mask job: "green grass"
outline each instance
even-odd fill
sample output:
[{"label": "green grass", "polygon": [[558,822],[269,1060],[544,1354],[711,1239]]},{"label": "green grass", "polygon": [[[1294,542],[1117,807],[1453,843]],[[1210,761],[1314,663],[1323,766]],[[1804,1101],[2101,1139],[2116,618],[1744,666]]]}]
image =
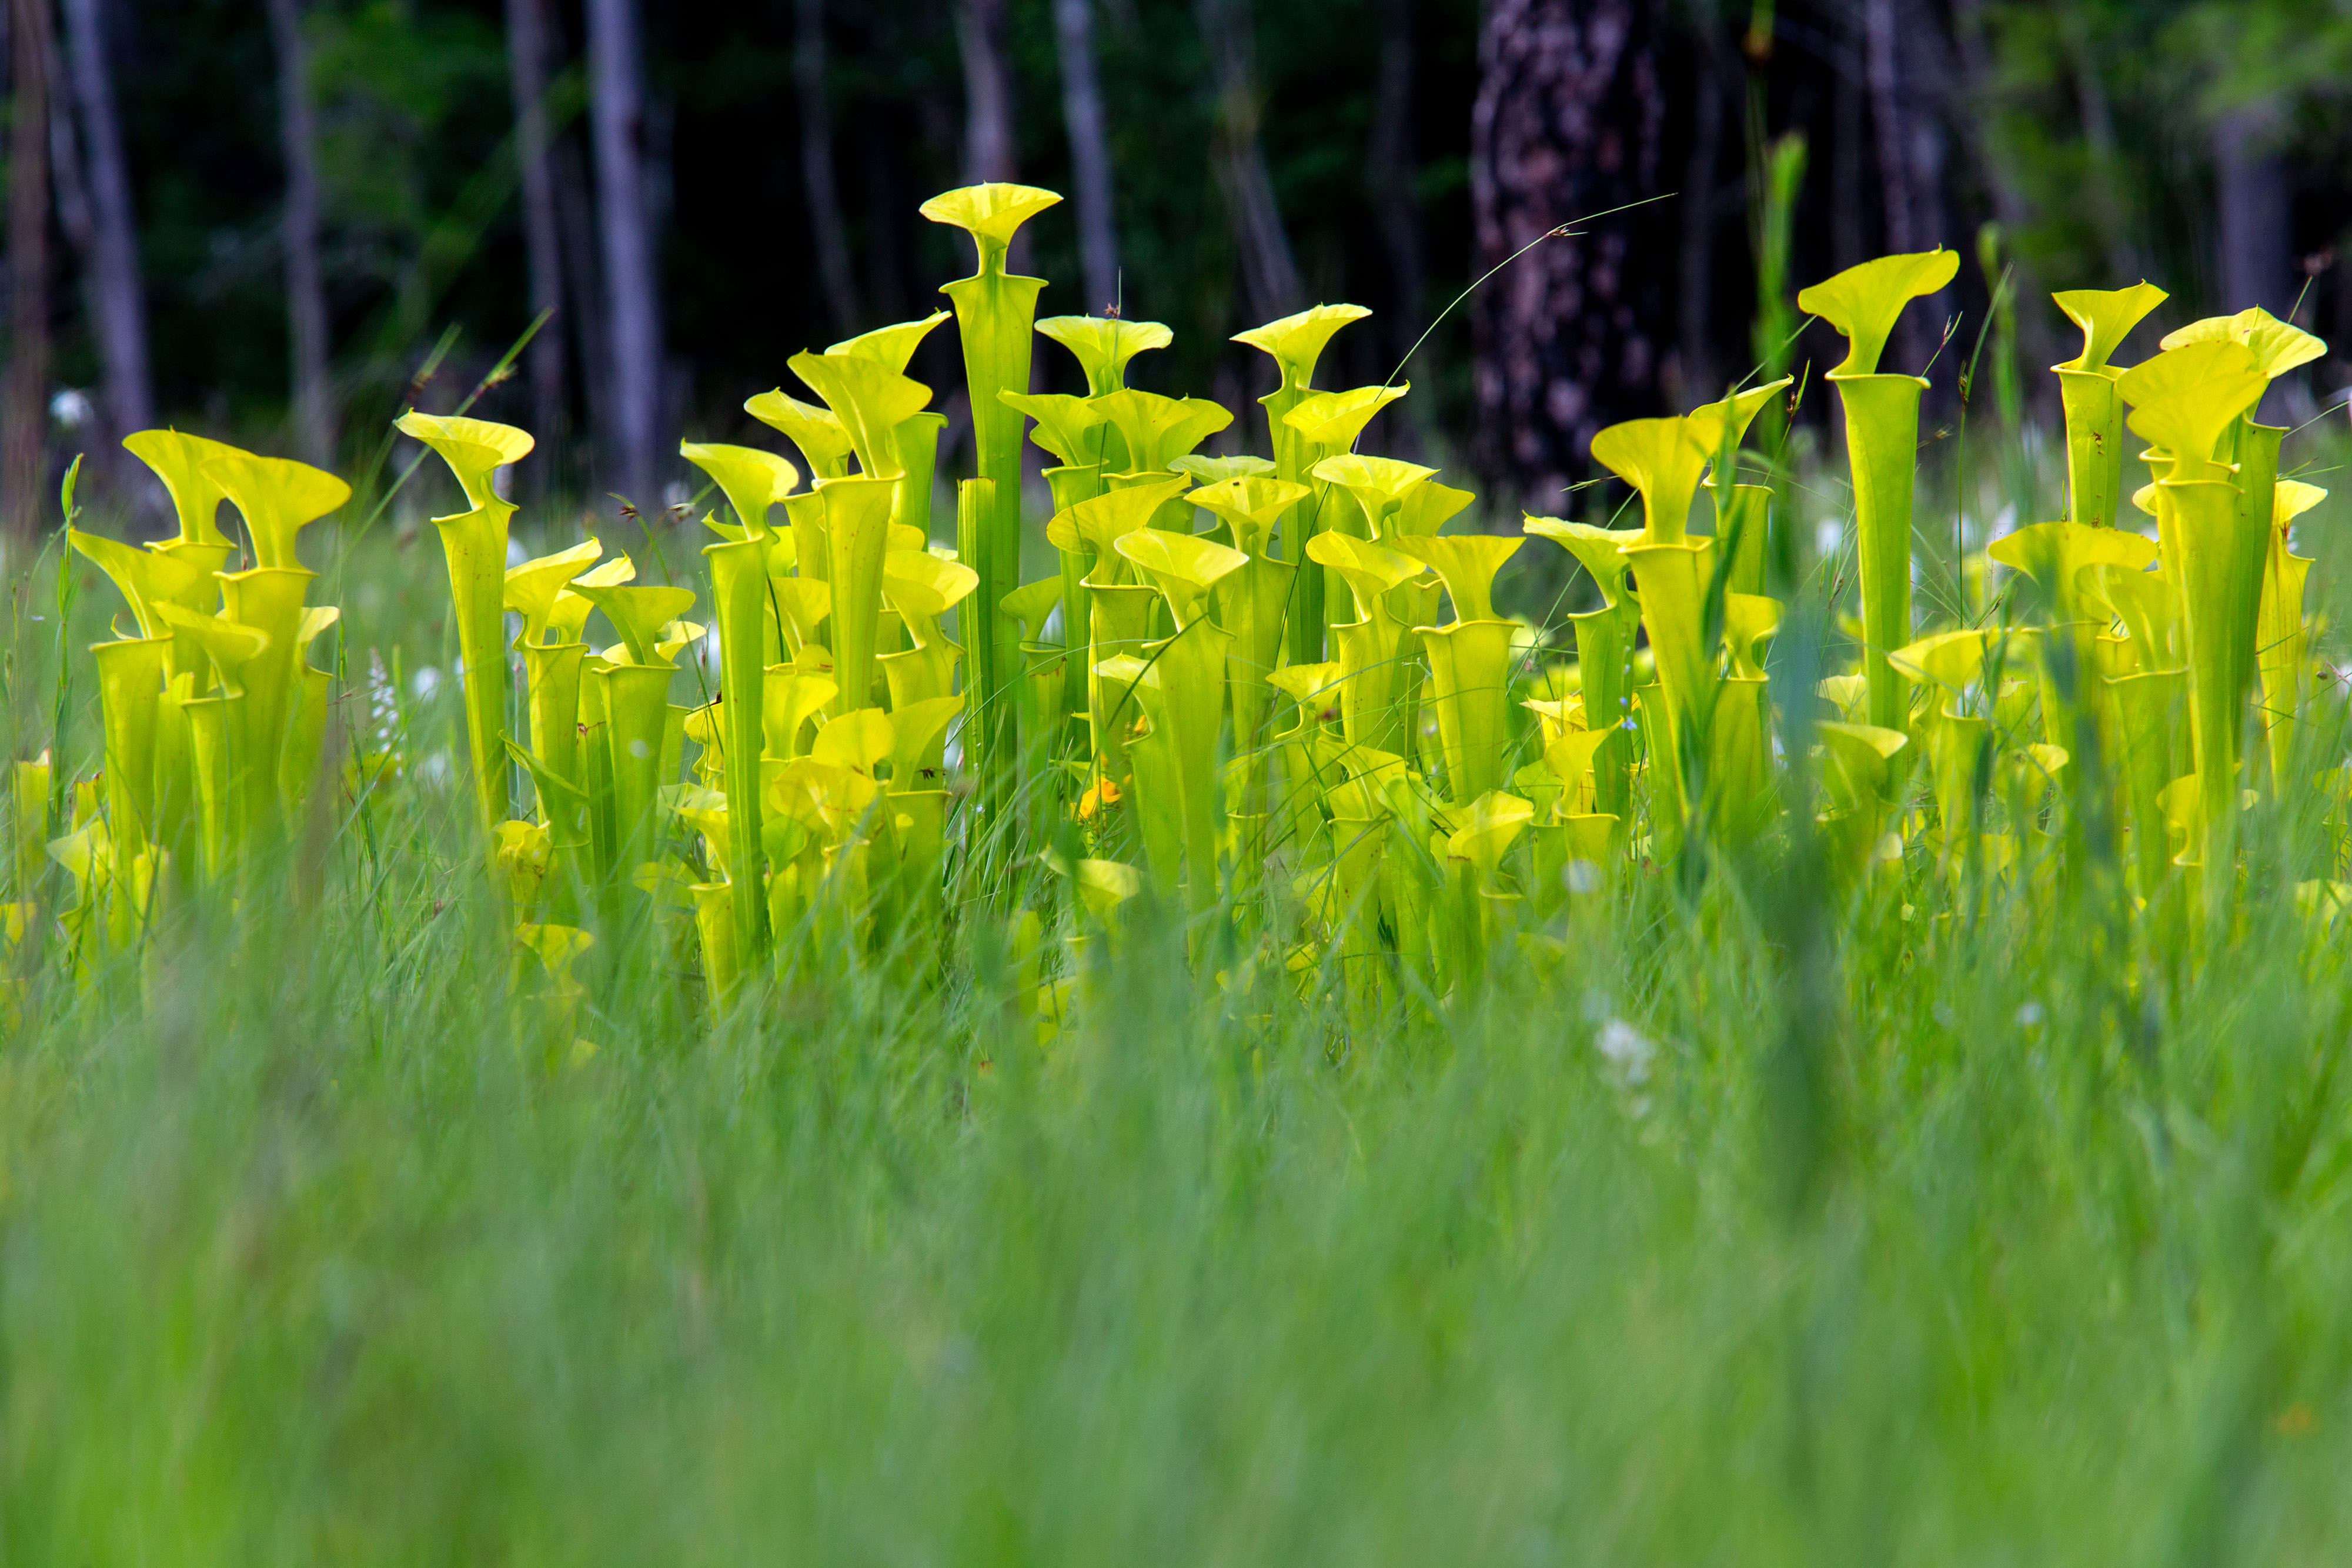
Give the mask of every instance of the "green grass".
[{"label": "green grass", "polygon": [[[1045,1047],[1013,1009],[991,919],[963,902],[932,953],[831,954],[714,1030],[657,939],[618,945],[589,976],[586,1060],[553,1066],[457,834],[457,779],[387,790],[358,822],[247,888],[239,918],[198,907],[84,989],[50,978],[0,1061],[0,1551],[21,1562],[1325,1563],[2338,1563],[2352,1551],[2352,1136],[2344,938],[2294,906],[2297,826],[2257,813],[2244,911],[2220,931],[2166,910],[2125,927],[2094,899],[2000,891],[1985,910],[1883,897],[1835,915],[1817,946],[1798,862],[1733,866],[1696,892],[1654,877],[1572,908],[1568,926],[1497,956],[1488,987],[1459,1009],[1408,1010],[1367,1038],[1242,954],[1196,980],[1177,934],[1146,909],[1076,1026]],[[429,539],[402,550],[383,530],[348,570],[353,676],[373,646],[446,668]],[[47,722],[52,624],[16,619],[8,706],[21,742]],[[404,713],[415,753],[454,744],[455,684]]]},{"label": "green grass", "polygon": [[[1196,991],[1168,934],[1140,931],[1087,1025],[1041,1051],[980,978],[908,986],[845,964],[713,1035],[625,977],[593,1016],[593,1057],[550,1074],[512,1025],[486,921],[469,897],[394,910],[389,943],[341,898],[303,911],[272,892],[244,932],[190,933],[100,988],[0,1057],[0,1497],[11,1552],[26,1561],[1556,1562],[2336,1562],[2350,1544],[2352,1332],[2342,968],[2292,915],[2260,919],[2200,982],[2125,997],[2072,932],[2022,929],[1937,948],[1896,927],[1847,945],[1826,1016],[1790,1019],[1795,980],[1728,896],[1685,907],[1663,897],[1505,968],[1476,1010],[1342,1044],[1330,1019],[1268,987]],[[1626,1030],[1655,1049],[1634,1082]]]}]

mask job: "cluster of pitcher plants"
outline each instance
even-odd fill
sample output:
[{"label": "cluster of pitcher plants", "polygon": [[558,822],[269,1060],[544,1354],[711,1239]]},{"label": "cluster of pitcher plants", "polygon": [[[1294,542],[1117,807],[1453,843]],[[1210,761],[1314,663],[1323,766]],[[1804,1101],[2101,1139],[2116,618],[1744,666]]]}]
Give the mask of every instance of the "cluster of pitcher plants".
[{"label": "cluster of pitcher plants", "polygon": [[[533,446],[515,427],[410,412],[398,425],[446,462],[465,507],[439,518],[463,678],[464,755],[479,866],[516,937],[519,976],[560,1044],[580,1025],[582,960],[616,932],[662,930],[676,967],[721,1012],[797,965],[933,955],[932,935],[977,919],[999,934],[1026,1011],[1050,1034],[1142,901],[1183,921],[1199,962],[1223,975],[1262,959],[1361,1021],[1458,993],[1505,946],[1557,942],[1643,874],[1685,874],[1801,831],[1855,918],[1904,918],[1922,887],[2078,883],[2101,868],[2129,909],[2231,886],[2242,811],[2258,792],[2341,795],[2313,737],[2315,657],[2291,523],[2324,493],[2279,475],[2282,429],[2254,417],[2270,381],[2320,354],[2318,340],[2257,309],[2184,326],[2128,370],[2109,362],[2161,290],[2059,293],[2084,348],[2056,371],[2065,422],[2066,517],[2013,529],[1986,552],[2006,571],[1978,620],[1920,634],[1912,595],[1922,377],[1880,367],[1900,313],[1953,280],[1953,252],[1883,256],[1802,291],[1798,303],[1850,343],[1832,372],[1853,486],[1851,662],[1789,685],[1767,556],[1791,531],[1783,466],[1741,447],[1757,415],[1793,398],[1787,379],[1599,433],[1591,455],[1639,497],[1638,528],[1528,515],[1515,532],[1445,531],[1475,499],[1425,466],[1358,451],[1366,426],[1409,386],[1316,387],[1318,359],[1363,308],[1325,305],[1238,335],[1273,361],[1261,456],[1202,455],[1234,412],[1127,385],[1135,359],[1171,340],[1154,322],[1034,314],[1043,282],[1007,270],[1013,234],[1056,196],[1003,183],[948,193],[921,210],[971,236],[976,271],[943,287],[952,308],[791,359],[804,400],[777,389],[745,404],[793,449],[684,444],[710,485],[700,587],[660,581],[597,539],[512,565],[499,473]],[[372,787],[364,768],[325,754],[335,679],[304,653],[338,613],[310,603],[297,534],[351,495],[319,469],[159,430],[126,441],[171,492],[180,535],[142,548],[69,531],[120,590],[131,621],[94,648],[103,766],[64,789],[43,761],[16,764],[12,948],[53,917],[84,975],[200,889],[238,896],[255,868]],[[907,366],[950,314],[961,342],[978,472],[953,486],[952,546],[931,515],[943,414]],[[1561,636],[1496,609],[1496,578],[1533,540],[1568,554],[1591,585]],[[1024,560],[1024,441],[1050,456],[1045,546]],[[1030,392],[1037,337],[1076,357],[1085,394]],[[2126,482],[2127,438],[2148,482]]]}]

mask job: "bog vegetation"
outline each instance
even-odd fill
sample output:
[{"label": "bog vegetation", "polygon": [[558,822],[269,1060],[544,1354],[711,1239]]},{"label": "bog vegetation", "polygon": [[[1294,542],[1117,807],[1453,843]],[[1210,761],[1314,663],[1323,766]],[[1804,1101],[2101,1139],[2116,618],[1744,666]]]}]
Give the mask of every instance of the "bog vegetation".
[{"label": "bog vegetation", "polygon": [[[1372,1048],[1390,1020],[1471,995],[1498,959],[1572,964],[1579,929],[1621,917],[1627,884],[1663,878],[1687,891],[1802,845],[1832,925],[1943,926],[2089,900],[2112,913],[2113,940],[2193,951],[2278,874],[2315,922],[2335,918],[2345,795],[2338,703],[2318,683],[2293,524],[2325,491],[2280,473],[2284,430],[2254,417],[2269,382],[2323,352],[2319,340],[2257,308],[2179,328],[2137,366],[2109,361],[2163,290],[2060,293],[2083,348],[2056,370],[2063,400],[2066,517],[2014,528],[1962,568],[1948,614],[1916,613],[1920,377],[1880,363],[1900,313],[1954,278],[1953,252],[1883,256],[1799,295],[1851,348],[1829,381],[1851,465],[1853,597],[1791,608],[1766,586],[1792,580],[1786,467],[1746,443],[1760,414],[1779,432],[1797,394],[1784,376],[1677,416],[1609,427],[1592,455],[1639,496],[1638,528],[1530,516],[1510,532],[1444,531],[1475,498],[1426,467],[1359,451],[1360,433],[1409,383],[1318,389],[1318,357],[1363,309],[1328,304],[1239,335],[1275,361],[1262,457],[1198,454],[1235,412],[1127,385],[1130,365],[1171,340],[1154,322],[1034,315],[1042,283],[1006,270],[1013,234],[1059,198],[1031,187],[984,184],[934,198],[923,214],[970,234],[977,268],[943,287],[953,308],[791,359],[804,400],[779,388],[747,404],[793,452],[688,443],[680,453],[710,478],[698,576],[586,540],[513,565],[500,472],[532,451],[521,429],[411,411],[397,425],[444,460],[465,506],[437,518],[461,680],[470,870],[523,954],[512,1000],[557,1061],[593,1050],[586,976],[649,967],[719,1016],[841,962],[877,963],[916,987],[946,983],[959,931],[988,925],[1041,1043],[1087,1005],[1139,898],[1181,912],[1187,958],[1202,975],[1339,1002],[1335,1058]],[[311,834],[366,833],[417,780],[413,758],[335,726],[337,674],[308,653],[337,625],[297,542],[352,493],[329,473],[171,431],[128,440],[172,495],[180,535],[144,549],[68,530],[121,595],[118,635],[88,650],[103,745],[80,773],[47,756],[16,764],[12,1009],[37,1013],[138,964],[189,906],[247,896]],[[954,485],[953,545],[932,542],[938,396],[904,372],[917,344],[952,318],[961,339],[980,472]],[[1568,551],[1598,591],[1559,658],[1540,628],[1496,612],[1496,574],[1526,549]],[[1051,456],[1050,558],[1023,559],[1023,441]],[[2254,868],[2242,849],[2256,811],[2318,826],[2305,861]],[[1086,395],[1028,393],[1038,337],[1078,360]]]},{"label": "bog vegetation", "polygon": [[[1614,425],[1592,444],[1626,506],[1481,532],[1465,489],[1359,446],[1406,383],[1318,388],[1318,359],[1365,311],[1330,304],[1243,334],[1279,374],[1247,426],[1266,457],[1202,454],[1243,412],[1128,384],[1162,326],[1049,316],[1007,248],[1051,193],[988,184],[925,205],[975,245],[944,311],[791,359],[793,383],[750,401],[781,449],[688,444],[709,485],[687,531],[642,517],[584,539],[518,517],[503,480],[532,437],[457,413],[402,417],[446,505],[412,549],[373,533],[334,476],[175,431],[131,437],[177,508],[178,537],[140,548],[87,531],[68,491],[65,569],[16,577],[7,670],[14,731],[0,1148],[0,1517],[24,1553],[254,1562],[668,1559],[801,1548],[813,1561],[1139,1562],[2341,1560],[2347,1365],[2344,709],[2294,538],[2327,449],[2257,417],[2266,388],[2320,344],[2260,310],[2184,325],[2128,368],[2112,362],[2159,289],[2059,294],[2084,342],[2061,367],[2063,503],[1973,550],[1920,455],[1922,378],[1885,361],[1895,322],[1953,277],[1951,253],[1887,256],[1803,290],[1798,304],[1852,345],[1825,389],[1760,378],[1684,415]],[[942,397],[904,372],[925,334],[961,339],[979,472],[938,474]],[[1791,413],[1825,396],[1843,423],[1844,474],[1790,463]],[[1505,612],[1548,564],[1585,606],[1559,624]],[[1034,352],[1075,355],[1085,395],[1028,393]],[[1051,515],[1023,517],[1024,442],[1044,449]],[[2032,446],[2009,443],[2005,488],[2034,495]]]}]

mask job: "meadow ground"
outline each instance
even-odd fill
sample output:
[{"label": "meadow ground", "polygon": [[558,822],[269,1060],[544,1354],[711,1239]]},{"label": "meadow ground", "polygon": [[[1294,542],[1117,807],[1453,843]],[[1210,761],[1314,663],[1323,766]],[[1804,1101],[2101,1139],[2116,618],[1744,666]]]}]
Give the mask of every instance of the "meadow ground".
[{"label": "meadow ground", "polygon": [[[202,907],[85,988],[45,982],[0,1062],[0,1542],[17,1560],[194,1563],[740,1561],[926,1563],[2340,1563],[2352,1550],[2352,1156],[2343,936],[2291,896],[2304,825],[2255,814],[2245,900],[2229,925],[2123,921],[2090,894],[1807,914],[1784,862],[1733,866],[1696,892],[1657,878],[1607,891],[1546,939],[1499,955],[1475,1000],[1405,1009],[1368,1036],[1244,953],[1194,969],[1180,933],[1145,910],[1076,1025],[1045,1047],[1015,1011],[991,924],[961,903],[929,961],[833,951],[714,1030],[652,939],[592,974],[582,1058],[549,1054],[508,996],[508,955],[455,829],[457,799],[413,780],[257,879],[237,917]],[[384,539],[346,581],[352,673],[415,617],[394,683],[418,756],[454,705],[413,695],[432,647],[430,543],[405,556]],[[21,737],[53,711],[45,589],[17,598],[10,706]]]}]

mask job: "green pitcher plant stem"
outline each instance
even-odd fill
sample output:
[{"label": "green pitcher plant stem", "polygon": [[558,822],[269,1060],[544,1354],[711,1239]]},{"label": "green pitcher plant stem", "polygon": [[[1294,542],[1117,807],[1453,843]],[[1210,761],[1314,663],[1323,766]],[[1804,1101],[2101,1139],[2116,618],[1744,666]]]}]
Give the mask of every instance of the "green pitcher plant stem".
[{"label": "green pitcher plant stem", "polygon": [[[2134,353],[2166,298],[2153,284],[2053,296],[2083,347],[2053,372],[2064,428],[2065,504],[2002,523],[1977,555],[1978,514],[1920,497],[1922,376],[1882,362],[1905,309],[1953,281],[1949,251],[1878,257],[1804,290],[1797,302],[1845,337],[1836,387],[1857,557],[1805,578],[1792,504],[1818,489],[1787,376],[1593,434],[1590,486],[1507,530],[1437,467],[1368,450],[1405,385],[1318,388],[1318,361],[1360,307],[1326,304],[1237,336],[1275,361],[1261,428],[1216,402],[1135,383],[1173,357],[1167,326],[1111,316],[1035,316],[1043,283],[1008,270],[1015,234],[1059,198],[1023,185],[950,191],[922,213],[971,235],[977,263],[940,311],[788,357],[775,389],[747,400],[751,444],[680,443],[709,486],[698,518],[644,520],[647,570],[556,517],[521,517],[499,476],[533,447],[512,425],[408,411],[394,426],[440,455],[464,497],[438,518],[460,687],[461,759],[432,740],[372,589],[346,621],[297,548],[350,497],[335,476],[178,431],[125,437],[170,498],[174,534],[147,546],[114,540],[68,507],[58,636],[87,565],[120,595],[112,623],[59,672],[39,745],[13,769],[0,1016],[42,1003],[36,967],[83,989],[135,976],[178,922],[247,919],[284,885],[307,901],[346,848],[381,892],[385,821],[449,841],[502,939],[500,1019],[535,1076],[592,1061],[597,1020],[643,976],[719,1029],[770,1028],[813,973],[849,972],[912,997],[970,944],[985,1056],[966,1091],[1018,1095],[1074,1020],[1118,1004],[1149,922],[1181,922],[1192,960],[1246,1019],[1283,991],[1330,1003],[1337,1071],[1381,1049],[1400,1018],[1444,1015],[1528,968],[1554,970],[1671,908],[1714,922],[1783,878],[1823,932],[1878,932],[1912,967],[1948,963],[2006,891],[2035,911],[2082,903],[2118,956],[2167,952],[2182,971],[2132,979],[2171,996],[2261,897],[2331,941],[2352,898],[2352,784],[2332,750],[2345,712],[2302,542],[2321,516],[2320,460],[2258,410],[2326,345],[2259,308],[2186,323]],[[2004,499],[2026,498],[2033,400],[2003,386]],[[1957,541],[1959,594],[1912,596],[1914,514],[1933,539]],[[943,398],[906,371],[952,316],[965,385]],[[1038,506],[1053,559],[1023,575],[1024,503]],[[1759,333],[1785,312],[1781,255],[1760,285]],[[1031,391],[1036,338],[1050,341],[1066,390]],[[957,394],[972,411],[969,457],[942,438]],[[1024,497],[1024,436],[1048,457],[1039,495]],[[676,525],[701,545],[693,570],[669,578]],[[1791,319],[1758,340],[1768,361],[1793,346]],[[1784,207],[1802,154],[1772,155]]]},{"label": "green pitcher plant stem", "polygon": [[1849,354],[1827,378],[1839,392],[1853,492],[1864,625],[1864,663],[1871,725],[1900,731],[1907,715],[1908,695],[1889,655],[1912,640],[1910,580],[1911,535],[1920,395],[1929,384],[1919,375],[1879,372],[1879,361],[1898,317],[1910,300],[1939,291],[1958,274],[1958,254],[1940,249],[1867,261],[1800,292],[1799,308],[1826,319],[1849,340]]}]

